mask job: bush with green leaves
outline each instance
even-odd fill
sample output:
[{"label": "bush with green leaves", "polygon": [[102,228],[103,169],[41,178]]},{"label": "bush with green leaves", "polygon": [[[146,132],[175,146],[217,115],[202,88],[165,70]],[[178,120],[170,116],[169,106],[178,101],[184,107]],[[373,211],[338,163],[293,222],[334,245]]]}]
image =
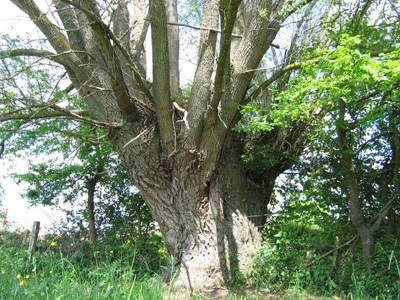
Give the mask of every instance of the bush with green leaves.
[{"label": "bush with green leaves", "polygon": [[[332,293],[336,291],[335,286],[331,280],[331,265],[332,257],[321,260],[307,269],[305,265],[313,259],[317,258],[323,251],[327,251],[334,248],[335,244],[335,233],[339,228],[334,222],[329,212],[320,207],[316,202],[309,200],[298,200],[288,202],[283,209],[268,220],[264,230],[265,241],[262,247],[258,251],[253,260],[251,268],[251,278],[253,282],[265,284],[272,290],[280,290],[295,287],[315,292]],[[311,251],[313,255],[307,258],[307,251]]]}]

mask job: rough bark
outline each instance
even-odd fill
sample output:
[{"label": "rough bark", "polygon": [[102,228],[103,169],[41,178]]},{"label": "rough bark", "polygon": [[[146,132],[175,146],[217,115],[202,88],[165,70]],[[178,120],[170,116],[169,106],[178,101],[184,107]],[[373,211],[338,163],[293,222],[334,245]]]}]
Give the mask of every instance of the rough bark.
[{"label": "rough bark", "polygon": [[[267,206],[276,176],[266,177],[262,184],[256,184],[248,178],[238,161],[238,141],[230,137],[224,146],[221,158],[212,174],[208,172],[205,153],[183,150],[175,154],[174,159],[169,165],[173,168],[167,168],[154,158],[154,154],[144,151],[136,152],[142,143],[152,140],[157,133],[153,131],[136,142],[133,147],[123,148],[127,141],[123,139],[115,141],[134,183],[140,190],[153,215],[157,221],[162,232],[167,250],[171,258],[170,272],[180,268],[179,283],[187,286],[216,284],[220,281],[228,282],[234,274],[233,270],[242,271],[248,262],[248,258],[261,241],[260,228],[264,225]],[[170,279],[172,273],[166,273],[166,279]],[[158,151],[155,144],[152,151]]]}]

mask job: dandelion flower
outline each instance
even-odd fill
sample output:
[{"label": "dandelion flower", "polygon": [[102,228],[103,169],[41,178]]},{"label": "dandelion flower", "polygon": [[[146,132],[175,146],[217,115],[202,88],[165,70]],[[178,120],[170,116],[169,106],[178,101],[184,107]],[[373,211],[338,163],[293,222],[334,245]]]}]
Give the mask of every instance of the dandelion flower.
[{"label": "dandelion flower", "polygon": [[34,268],[33,267],[32,272],[36,272],[36,268]]},{"label": "dandelion flower", "polygon": [[132,242],[129,240],[127,240],[127,243],[130,244]]},{"label": "dandelion flower", "polygon": [[54,241],[52,242],[51,242],[50,246],[54,246],[53,247],[57,245],[55,241]]},{"label": "dandelion flower", "polygon": [[53,272],[53,270],[50,270],[49,273],[52,274]]},{"label": "dandelion flower", "polygon": [[128,231],[127,236],[130,236],[130,233]]},{"label": "dandelion flower", "polygon": [[19,274],[16,276],[18,280],[19,279],[21,278],[21,274]]},{"label": "dandelion flower", "polygon": [[28,279],[30,278],[30,275],[26,275],[25,278]]},{"label": "dandelion flower", "polygon": [[81,237],[81,240],[84,241],[85,239],[85,237]]},{"label": "dandelion flower", "polygon": [[20,281],[19,285],[22,286],[23,286],[24,282],[24,280],[23,280],[21,281]]}]

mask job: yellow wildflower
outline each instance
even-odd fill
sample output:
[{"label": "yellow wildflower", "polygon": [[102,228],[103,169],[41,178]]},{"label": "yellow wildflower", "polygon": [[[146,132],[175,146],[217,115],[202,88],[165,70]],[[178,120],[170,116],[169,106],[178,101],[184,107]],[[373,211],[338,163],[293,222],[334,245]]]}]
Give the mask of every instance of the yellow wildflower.
[{"label": "yellow wildflower", "polygon": [[50,270],[49,273],[52,274],[53,272],[53,270]]},{"label": "yellow wildflower", "polygon": [[22,286],[23,286],[24,282],[24,280],[23,280],[21,281],[20,281],[19,285]]},{"label": "yellow wildflower", "polygon": [[128,231],[127,236],[130,236],[130,233]]},{"label": "yellow wildflower", "polygon": [[21,274],[19,274],[16,276],[18,280],[19,279],[21,278]]},{"label": "yellow wildflower", "polygon": [[58,244],[54,241],[52,242],[51,242],[50,246],[54,246],[53,247],[57,245]]},{"label": "yellow wildflower", "polygon": [[30,278],[30,275],[26,275],[25,278],[28,279]]},{"label": "yellow wildflower", "polygon": [[129,240],[127,240],[127,243],[130,244],[132,242]]},{"label": "yellow wildflower", "polygon": [[81,240],[84,241],[85,239],[85,237],[81,237]]},{"label": "yellow wildflower", "polygon": [[110,254],[113,254],[115,252],[112,250],[110,250]]},{"label": "yellow wildflower", "polygon": [[119,237],[119,234],[117,232],[116,237]]},{"label": "yellow wildflower", "polygon": [[36,272],[36,268],[34,268],[33,267],[32,272]]},{"label": "yellow wildflower", "polygon": [[21,233],[24,233],[25,231],[25,229],[21,229]]}]

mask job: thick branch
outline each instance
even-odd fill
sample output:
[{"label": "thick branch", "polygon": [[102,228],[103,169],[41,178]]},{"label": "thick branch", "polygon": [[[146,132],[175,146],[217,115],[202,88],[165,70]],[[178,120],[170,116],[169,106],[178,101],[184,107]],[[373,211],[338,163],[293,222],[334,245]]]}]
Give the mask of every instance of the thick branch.
[{"label": "thick branch", "polygon": [[[71,47],[78,50],[85,51],[85,42],[82,33],[82,31],[78,29],[80,27],[79,24],[75,9],[69,5],[60,0],[53,0],[57,10],[58,15],[60,18],[63,24],[67,34]],[[78,55],[80,59],[81,59],[85,62],[88,62],[84,55]]]},{"label": "thick branch", "polygon": [[47,17],[38,7],[32,0],[11,0],[17,7],[27,14],[30,18],[41,31],[47,38],[52,47],[59,53],[68,53],[69,64],[68,65],[75,71],[80,62],[78,58],[74,53],[70,52],[71,48],[68,42],[65,37],[55,25],[51,23]]},{"label": "thick branch", "polygon": [[212,113],[215,118],[217,108],[222,96],[223,92],[223,82],[226,71],[229,67],[230,61],[230,53],[232,34],[233,28],[235,23],[236,17],[240,2],[240,0],[234,0],[227,3],[225,3],[225,7],[221,7],[221,16],[223,24],[222,23],[223,29],[221,34],[220,49],[218,61],[215,78],[215,89],[213,98],[211,101],[211,105]]},{"label": "thick branch", "polygon": [[21,56],[36,57],[47,58],[58,63],[63,64],[62,58],[56,54],[52,52],[45,50],[41,50],[30,48],[29,49],[25,48],[21,48],[19,49],[15,49],[1,50],[0,53],[0,58],[18,57]]},{"label": "thick branch", "polygon": [[108,37],[110,34],[117,40],[115,36],[101,20],[94,1],[89,1],[84,4],[88,7],[79,7],[79,9],[83,9],[83,11],[91,22],[90,25],[97,38],[101,50],[105,59],[108,69],[108,74],[110,75],[111,83],[116,100],[123,115],[129,119],[135,118],[138,114],[136,106],[131,102],[129,92],[124,80],[119,59]]},{"label": "thick branch", "polygon": [[[175,94],[179,93],[180,80],[179,79],[179,31],[178,27],[169,25],[167,26],[168,34],[169,58],[170,83],[171,94]],[[166,11],[167,21],[170,22],[178,22],[177,0],[165,0]]]},{"label": "thick branch", "polygon": [[393,202],[399,197],[399,194],[395,194],[384,206],[379,212],[376,217],[376,219],[371,228],[372,231],[374,231],[378,229],[382,223],[387,214],[392,207]]},{"label": "thick branch", "polygon": [[90,56],[90,54],[85,51],[75,50],[70,50],[63,52],[57,53],[57,54],[50,51],[31,48],[20,48],[16,49],[9,49],[0,51],[0,58],[13,57],[23,56],[32,57],[45,58],[60,64],[69,69],[70,65],[69,54],[77,54],[81,53]]},{"label": "thick branch", "polygon": [[100,127],[113,128],[119,127],[119,124],[110,124],[102,122],[87,118],[86,116],[90,116],[89,112],[85,110],[68,110],[61,108],[57,107],[57,110],[50,111],[46,111],[40,110],[27,113],[23,113],[7,114],[0,115],[0,122],[15,120],[34,120],[45,119],[66,118],[71,119],[85,123]]},{"label": "thick branch", "polygon": [[[198,149],[204,125],[204,113],[206,110],[207,103],[210,101],[211,91],[210,92],[212,74],[214,69],[217,34],[216,32],[206,29],[201,31],[200,38],[200,45],[198,62],[188,106],[188,122],[191,129],[189,132],[186,142],[189,149]],[[202,26],[206,28],[211,27],[217,27],[219,23],[218,6],[218,0],[211,0],[209,1],[205,1],[203,7],[203,13]]]},{"label": "thick branch", "polygon": [[[151,94],[144,82],[136,65],[132,59],[129,53],[123,46],[118,38],[114,34],[110,29],[101,19],[99,15],[75,2],[67,0],[61,0],[64,2],[70,4],[85,13],[87,17],[96,23],[92,25],[96,29],[100,38],[104,41],[106,37],[110,38],[117,47],[128,61],[131,68],[134,74],[135,79],[142,90],[150,100],[152,98]],[[107,44],[108,43],[111,45],[108,40]]]},{"label": "thick branch", "polygon": [[152,43],[153,69],[153,100],[160,129],[161,136],[164,146],[169,154],[173,152],[174,129],[172,119],[172,106],[170,93],[169,60],[167,25],[166,13],[164,3],[162,0],[151,0],[150,5],[151,33]]}]

